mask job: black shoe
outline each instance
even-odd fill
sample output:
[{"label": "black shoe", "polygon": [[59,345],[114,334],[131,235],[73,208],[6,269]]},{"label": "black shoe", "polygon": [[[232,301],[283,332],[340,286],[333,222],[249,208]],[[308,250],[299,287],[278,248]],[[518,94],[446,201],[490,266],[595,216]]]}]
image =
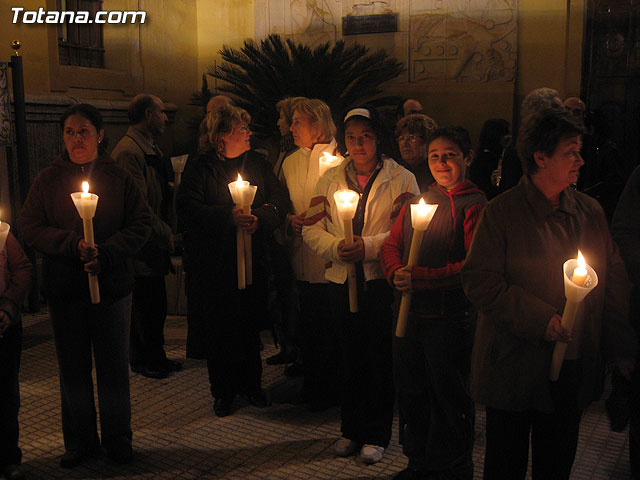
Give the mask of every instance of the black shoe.
[{"label": "black shoe", "polygon": [[224,417],[230,415],[232,411],[234,396],[228,397],[224,396],[222,397],[218,397],[214,399],[214,407],[213,405],[214,413],[219,417]]},{"label": "black shoe", "polygon": [[127,464],[131,462],[133,458],[133,452],[132,448],[130,444],[126,444],[117,447],[113,447],[106,449],[106,456],[116,463],[121,464]]},{"label": "black shoe", "polygon": [[10,464],[5,466],[2,470],[4,477],[8,480],[23,480],[26,478],[26,474],[20,465],[16,464]]},{"label": "black shoe", "polygon": [[394,475],[393,480],[428,480],[428,475],[424,472],[409,467],[404,470],[400,472],[395,476]]},{"label": "black shoe", "polygon": [[168,371],[169,372],[177,372],[181,371],[183,367],[181,363],[177,360],[170,359],[166,359],[165,363],[164,361],[163,369]]},{"label": "black shoe", "polygon": [[294,362],[296,358],[292,355],[281,351],[279,353],[270,357],[265,360],[268,365],[276,365],[289,364]]},{"label": "black shoe", "polygon": [[153,367],[148,367],[137,364],[131,364],[131,370],[136,373],[140,373],[142,375],[148,378],[159,379],[163,379],[169,377],[169,371],[163,368]]},{"label": "black shoe", "polygon": [[88,452],[84,450],[67,450],[62,456],[59,463],[62,468],[70,469],[78,465],[88,458]]},{"label": "black shoe", "polygon": [[269,391],[264,389],[261,389],[251,394],[247,395],[248,401],[254,406],[260,408],[264,408],[271,405],[271,397]]},{"label": "black shoe", "polygon": [[302,363],[300,363],[296,362],[288,366],[284,371],[284,375],[290,377],[295,377],[302,376],[304,373],[304,367]]}]

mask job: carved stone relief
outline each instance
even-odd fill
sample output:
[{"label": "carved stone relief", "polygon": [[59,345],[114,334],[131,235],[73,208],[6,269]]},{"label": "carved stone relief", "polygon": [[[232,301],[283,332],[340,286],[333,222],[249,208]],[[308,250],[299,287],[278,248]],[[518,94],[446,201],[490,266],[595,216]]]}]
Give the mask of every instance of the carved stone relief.
[{"label": "carved stone relief", "polygon": [[[389,0],[385,1],[365,0],[258,0],[256,4],[256,38],[260,39],[273,32],[313,46],[329,41],[342,39],[342,17],[349,15],[372,15],[391,12],[398,13],[400,18],[398,34],[393,37],[397,41],[402,41],[404,45],[386,45],[391,55],[397,55],[397,51],[405,51],[408,71],[408,82],[413,83],[438,84],[449,83],[479,83],[500,82],[513,83],[516,72],[517,48],[517,0]],[[348,37],[367,44],[367,39],[360,40],[357,35]]]}]

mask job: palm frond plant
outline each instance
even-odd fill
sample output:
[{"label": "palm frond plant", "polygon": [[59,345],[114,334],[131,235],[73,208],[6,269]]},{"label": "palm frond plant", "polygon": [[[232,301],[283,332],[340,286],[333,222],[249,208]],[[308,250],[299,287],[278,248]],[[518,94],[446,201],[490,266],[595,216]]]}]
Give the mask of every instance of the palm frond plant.
[{"label": "palm frond plant", "polygon": [[326,43],[313,49],[306,45],[272,34],[262,41],[247,40],[240,50],[225,46],[221,51],[223,62],[209,68],[208,75],[223,81],[218,84],[218,92],[230,95],[238,105],[248,110],[253,115],[252,127],[257,134],[267,136],[277,133],[276,123],[278,116],[275,106],[278,101],[287,96],[301,96],[323,99],[337,116],[353,105],[374,102],[378,105],[389,105],[397,102],[397,97],[382,97],[382,84],[400,75],[404,70],[402,63],[391,57],[383,50],[370,53],[368,47],[358,44],[346,45],[344,41],[339,41],[334,44]]}]

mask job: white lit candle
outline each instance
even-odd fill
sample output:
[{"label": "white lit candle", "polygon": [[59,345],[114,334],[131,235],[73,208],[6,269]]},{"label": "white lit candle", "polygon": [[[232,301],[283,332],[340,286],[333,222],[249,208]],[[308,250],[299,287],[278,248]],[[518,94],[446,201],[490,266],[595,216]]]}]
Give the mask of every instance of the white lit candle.
[{"label": "white lit candle", "polygon": [[[93,218],[95,214],[99,197],[95,194],[89,193],[89,185],[85,180],[82,184],[82,192],[75,192],[70,195],[78,212],[83,221],[84,241],[90,246],[95,246],[93,222]],[[100,297],[98,277],[94,274],[88,274],[89,288],[90,289],[91,301],[94,304],[100,303]]]},{"label": "white lit candle", "polygon": [[174,172],[173,192],[172,199],[172,208],[171,217],[172,229],[174,233],[177,233],[177,210],[176,206],[177,200],[177,194],[179,186],[181,182],[181,176],[184,170],[188,156],[189,155],[185,154],[183,155],[171,157],[172,168]]},{"label": "white lit candle", "polygon": [[10,226],[8,223],[0,221],[0,251],[2,251],[4,247],[10,228]]},{"label": "white lit candle", "polygon": [[[252,285],[252,262],[251,235],[247,234],[238,226],[237,229],[237,263],[238,285],[238,289],[245,289],[247,284]],[[238,174],[238,179],[228,185],[232,198],[236,206],[243,208],[243,213],[247,215],[251,213],[251,207],[257,191],[257,186],[253,186],[247,181],[243,180],[240,174]]]},{"label": "white lit candle", "polygon": [[[411,204],[411,217],[413,232],[407,265],[411,267],[417,264],[424,233],[433,217],[438,206],[437,204],[426,204],[422,197],[418,204]],[[411,292],[403,292],[401,300],[396,328],[396,337],[404,337],[406,333],[406,326],[411,303]]]},{"label": "white lit candle", "polygon": [[587,279],[588,275],[586,267],[586,262],[583,257],[581,252],[578,249],[577,264],[578,266],[573,270],[572,280],[575,284],[579,286],[584,287],[585,283]]},{"label": "white lit candle", "polygon": [[[561,325],[570,335],[572,331],[577,311],[579,305],[584,299],[598,284],[598,277],[594,269],[587,264],[580,251],[578,251],[578,258],[567,260],[563,266],[563,272],[564,286],[566,301],[562,317]],[[559,377],[560,372],[568,344],[566,343],[557,341],[554,348],[549,377],[551,381],[557,381]]]},{"label": "white lit candle", "polygon": [[341,162],[341,158],[336,156],[331,155],[329,152],[323,152],[323,155],[319,157],[319,177],[322,177],[326,171],[333,167],[338,166]]},{"label": "white lit candle", "polygon": [[[357,192],[347,189],[339,190],[334,193],[334,199],[339,216],[343,222],[345,238],[345,245],[349,245],[353,244],[353,229],[352,220],[355,214],[360,196]],[[347,264],[348,274],[348,280],[350,311],[355,314],[358,310],[357,284],[355,265],[352,263]]]}]

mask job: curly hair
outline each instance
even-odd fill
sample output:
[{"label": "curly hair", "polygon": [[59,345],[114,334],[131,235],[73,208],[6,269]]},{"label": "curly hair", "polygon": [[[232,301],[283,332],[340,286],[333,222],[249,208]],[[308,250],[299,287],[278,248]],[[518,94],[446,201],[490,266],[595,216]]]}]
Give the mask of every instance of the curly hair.
[{"label": "curly hair", "polygon": [[423,114],[411,114],[401,119],[398,123],[395,130],[395,135],[396,139],[400,136],[403,131],[407,131],[412,134],[420,136],[425,142],[431,132],[438,128],[438,126],[434,120]]},{"label": "curly hair", "polygon": [[239,107],[228,105],[207,113],[199,128],[199,148],[201,153],[213,151],[221,155],[225,146],[222,137],[227,134],[231,133],[237,126],[243,123],[249,124],[252,118],[247,111]]}]

